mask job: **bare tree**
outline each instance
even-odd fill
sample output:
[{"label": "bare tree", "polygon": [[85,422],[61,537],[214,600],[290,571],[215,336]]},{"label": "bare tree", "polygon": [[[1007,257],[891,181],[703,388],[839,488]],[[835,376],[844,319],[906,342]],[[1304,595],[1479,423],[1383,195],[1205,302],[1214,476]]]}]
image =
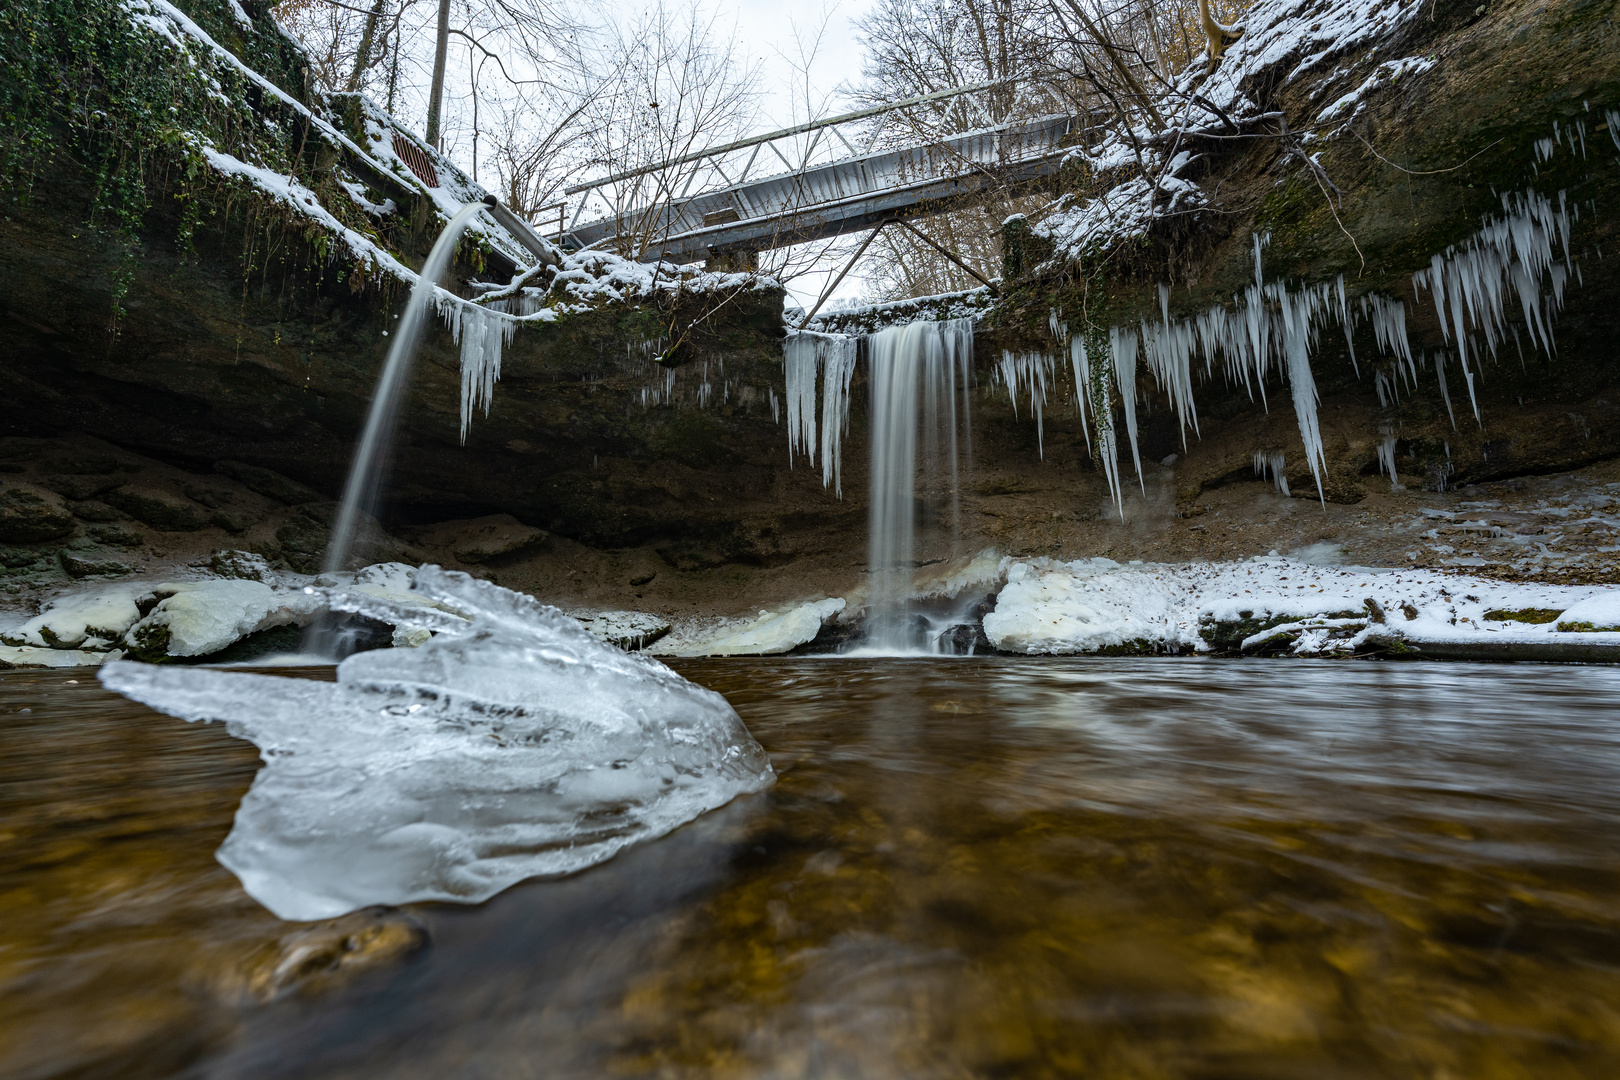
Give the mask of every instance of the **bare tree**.
[{"label": "bare tree", "polygon": [[[857,23],[866,44],[865,77],[853,96],[860,105],[879,104],[961,86],[992,83],[987,90],[883,116],[877,138],[880,145],[924,144],[951,135],[1059,111],[1062,105],[1034,77],[1047,71],[1039,48],[1050,38],[1046,0],[882,0]],[[889,229],[878,237],[867,276],[869,299],[888,300],[966,289],[1000,272],[1000,222],[1013,213],[1030,210],[1041,200],[1000,185],[995,195],[911,221],[917,232]],[[977,277],[940,252],[948,249],[977,272]]]},{"label": "bare tree", "polygon": [[611,29],[602,55],[611,70],[598,95],[584,107],[583,167],[612,177],[628,174],[596,189],[617,221],[615,243],[620,253],[631,257],[654,248],[671,226],[674,206],[694,188],[710,167],[703,162],[681,160],[706,146],[735,138],[755,122],[758,68],[743,61],[735,35],[696,2],[679,9],[659,0],[631,21]]}]

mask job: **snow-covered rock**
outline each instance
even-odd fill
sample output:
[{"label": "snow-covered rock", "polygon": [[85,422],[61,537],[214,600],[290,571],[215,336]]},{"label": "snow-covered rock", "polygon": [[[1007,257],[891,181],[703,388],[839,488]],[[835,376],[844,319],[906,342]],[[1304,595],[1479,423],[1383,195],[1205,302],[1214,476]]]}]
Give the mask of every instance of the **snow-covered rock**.
[{"label": "snow-covered rock", "polygon": [[151,591],[165,597],[147,616],[132,626],[124,638],[132,653],[143,658],[207,656],[254,632],[290,624],[305,625],[327,607],[323,597],[311,590],[278,591],[259,581],[230,579],[157,584]]},{"label": "snow-covered rock", "polygon": [[723,697],[692,684],[654,660],[607,646],[558,609],[463,574],[426,567],[416,573],[414,592],[470,615],[459,633],[443,633],[415,650],[387,649],[355,654],[340,664],[336,684],[186,667],[117,663],[101,668],[101,682],[120,693],[186,720],[223,720],[233,734],[259,745],[265,761],[218,856],[254,897],[283,919],[327,919],[368,905],[437,900],[476,903],[527,877],[574,872],[775,781],[768,759]]},{"label": "snow-covered rock", "polygon": [[986,548],[973,556],[919,569],[913,577],[911,600],[954,599],[966,593],[980,593],[996,590],[1005,579],[1006,569],[1003,558],[994,548]]},{"label": "snow-covered rock", "polygon": [[726,621],[717,624],[677,627],[649,650],[658,655],[681,656],[731,656],[780,655],[815,639],[827,621],[844,610],[846,602],[841,598],[831,598],[796,605],[773,612],[763,609],[755,619]]},{"label": "snow-covered rock", "polygon": [[1565,632],[1620,632],[1620,589],[1616,589],[1590,596],[1571,605],[1557,620],[1557,630]]},{"label": "snow-covered rock", "polygon": [[1120,648],[1140,650],[1196,649],[1200,644],[1195,613],[1185,610],[1183,576],[1169,568],[1154,567],[1152,572],[1124,569],[1107,558],[1058,564],[1045,559],[1012,562],[1007,571],[1007,584],[998,595],[996,609],[982,620],[986,636],[999,651],[1037,654],[1089,652]]},{"label": "snow-covered rock", "polygon": [[11,645],[66,649],[77,649],[89,642],[102,648],[110,648],[141,618],[136,599],[151,590],[135,583],[105,587],[97,591],[60,597],[49,602],[42,613],[15,629],[0,635],[0,639]]},{"label": "snow-covered rock", "polygon": [[576,611],[571,613],[587,630],[600,639],[618,647],[632,650],[646,648],[659,640],[670,631],[672,625],[669,620],[650,613],[630,611]]}]

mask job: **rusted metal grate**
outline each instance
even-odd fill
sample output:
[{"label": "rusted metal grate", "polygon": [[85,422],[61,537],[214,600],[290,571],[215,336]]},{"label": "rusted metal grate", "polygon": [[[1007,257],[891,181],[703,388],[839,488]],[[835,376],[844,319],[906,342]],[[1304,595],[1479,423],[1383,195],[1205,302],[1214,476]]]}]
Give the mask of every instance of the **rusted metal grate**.
[{"label": "rusted metal grate", "polygon": [[439,183],[435,168],[425,153],[413,142],[399,134],[395,134],[392,139],[392,146],[395,153],[407,166],[411,171],[429,187],[438,187]]}]

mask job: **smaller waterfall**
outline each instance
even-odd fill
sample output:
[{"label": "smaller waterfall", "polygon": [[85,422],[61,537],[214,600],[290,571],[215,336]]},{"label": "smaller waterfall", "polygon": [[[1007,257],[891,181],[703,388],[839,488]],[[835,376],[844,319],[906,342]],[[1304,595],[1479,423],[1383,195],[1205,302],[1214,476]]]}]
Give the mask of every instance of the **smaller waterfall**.
[{"label": "smaller waterfall", "polygon": [[461,235],[471,218],[486,205],[482,201],[465,204],[446,226],[433,247],[417,279],[403,317],[399,320],[350,471],[322,567],[328,573],[342,570],[350,554],[361,512],[375,516],[380,489],[387,465],[387,452],[399,406],[437,285],[449,265]]},{"label": "smaller waterfall", "polygon": [[918,559],[919,517],[929,554],[942,558],[959,555],[962,451],[971,462],[971,430],[968,395],[972,362],[973,320],[961,319],[944,322],[921,322],[885,329],[868,340],[871,380],[871,452],[868,647],[884,652],[910,652],[933,647],[912,608],[913,581]]}]

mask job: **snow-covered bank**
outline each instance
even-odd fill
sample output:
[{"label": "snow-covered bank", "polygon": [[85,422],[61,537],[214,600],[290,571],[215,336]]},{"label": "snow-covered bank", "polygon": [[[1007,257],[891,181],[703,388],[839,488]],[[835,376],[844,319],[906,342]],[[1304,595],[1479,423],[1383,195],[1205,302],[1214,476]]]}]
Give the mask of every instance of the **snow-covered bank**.
[{"label": "snow-covered bank", "polygon": [[1286,557],[1267,556],[1241,562],[1122,566],[1110,560],[1008,559],[1005,564],[1008,582],[984,622],[985,634],[998,650],[1011,653],[1060,655],[1105,651],[1152,652],[1219,652],[1258,655],[1337,656],[1364,654],[1492,659],[1531,658],[1620,661],[1620,588],[1605,585],[1570,586],[1507,582],[1428,570],[1322,566]]},{"label": "snow-covered bank", "polygon": [[[330,613],[355,613],[357,597],[384,600],[403,613],[435,604],[409,589],[417,569],[401,563],[376,564],[353,573],[315,576],[273,572],[262,558],[239,552],[224,552],[214,561],[243,576],[227,577],[198,573],[186,580],[116,582],[47,600],[38,616],[0,631],[0,663],[18,667],[92,665],[127,655],[147,661],[225,658],[226,651],[249,638],[283,628],[302,628]],[[289,650],[297,635],[266,642],[243,659]],[[395,623],[394,644],[420,644],[426,637],[407,638],[412,628]]]},{"label": "snow-covered bank", "polygon": [[[339,666],[337,683],[123,662],[103,666],[100,680],[111,689],[188,721],[226,721],[231,733],[259,745],[265,761],[218,856],[265,907],[286,920],[326,919],[372,904],[436,900],[477,903],[528,877],[572,873],[775,781],[769,761],[724,699],[683,679],[657,662],[607,646],[555,608],[464,574],[428,567],[416,572],[410,593],[424,622],[441,632],[418,649],[382,649],[354,655]],[[459,632],[444,622],[451,607],[468,616]]]}]

